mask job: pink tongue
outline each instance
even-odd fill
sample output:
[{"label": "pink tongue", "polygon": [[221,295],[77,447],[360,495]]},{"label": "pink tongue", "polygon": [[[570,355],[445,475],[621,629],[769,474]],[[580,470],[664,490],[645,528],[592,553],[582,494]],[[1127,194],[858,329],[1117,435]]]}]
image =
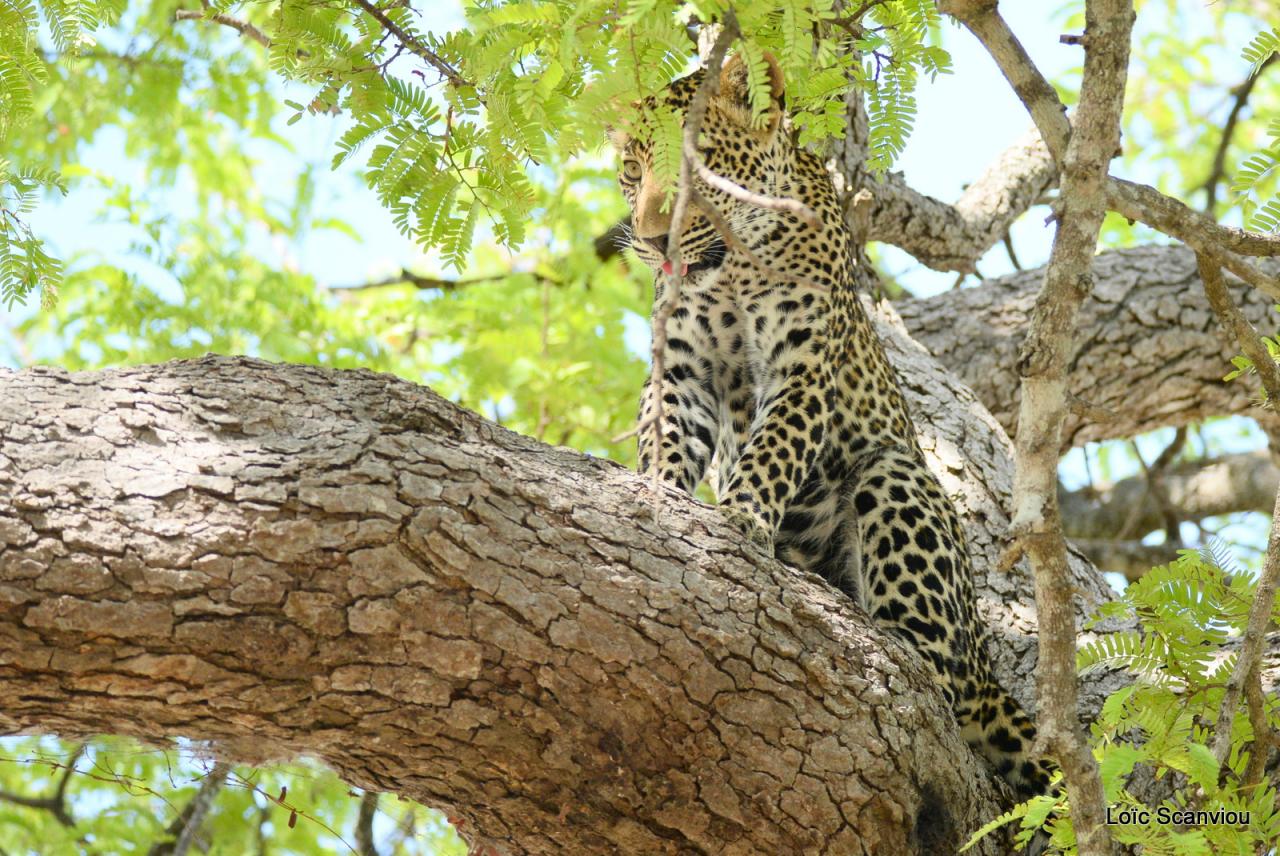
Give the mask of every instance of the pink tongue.
[{"label": "pink tongue", "polygon": [[[673,275],[673,267],[670,260],[665,260],[661,268],[661,269],[666,275]],[[687,274],[689,267],[688,263],[682,263],[681,270],[681,277]]]}]

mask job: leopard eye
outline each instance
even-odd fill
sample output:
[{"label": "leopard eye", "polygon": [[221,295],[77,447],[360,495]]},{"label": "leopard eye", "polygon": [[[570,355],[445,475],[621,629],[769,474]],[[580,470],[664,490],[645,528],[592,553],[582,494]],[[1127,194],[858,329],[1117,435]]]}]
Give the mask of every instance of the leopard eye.
[{"label": "leopard eye", "polygon": [[642,167],[638,160],[628,158],[623,161],[622,173],[624,178],[630,181],[639,181],[642,176]]}]

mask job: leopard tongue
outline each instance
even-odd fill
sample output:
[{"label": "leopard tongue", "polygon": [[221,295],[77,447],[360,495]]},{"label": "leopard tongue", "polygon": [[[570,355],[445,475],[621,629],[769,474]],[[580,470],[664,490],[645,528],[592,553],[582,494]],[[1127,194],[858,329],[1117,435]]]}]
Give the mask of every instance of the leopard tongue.
[{"label": "leopard tongue", "polygon": [[[668,275],[673,275],[673,267],[670,260],[665,260],[661,268],[664,273]],[[689,267],[688,263],[682,263],[681,268],[681,277],[687,274]]]}]

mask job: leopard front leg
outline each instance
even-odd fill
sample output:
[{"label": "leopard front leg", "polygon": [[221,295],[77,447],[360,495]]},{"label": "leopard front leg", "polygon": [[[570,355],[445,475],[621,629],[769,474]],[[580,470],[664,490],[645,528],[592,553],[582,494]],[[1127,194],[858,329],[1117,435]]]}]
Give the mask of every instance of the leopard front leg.
[{"label": "leopard front leg", "polygon": [[661,441],[654,455],[654,425],[658,403],[651,377],[646,380],[641,399],[638,445],[638,471],[651,474],[656,465],[660,481],[692,493],[703,478],[710,462],[719,428],[719,400],[717,375],[725,373],[720,354],[723,345],[716,331],[727,311],[715,293],[690,289],[667,322],[667,339],[663,357],[662,407],[659,425]]},{"label": "leopard front leg", "polygon": [[742,303],[748,336],[748,363],[753,381],[755,406],[749,434],[719,499],[732,521],[761,543],[771,543],[788,505],[806,479],[826,440],[834,392],[833,367],[827,356],[827,297],[816,291],[775,286],[743,297]]}]

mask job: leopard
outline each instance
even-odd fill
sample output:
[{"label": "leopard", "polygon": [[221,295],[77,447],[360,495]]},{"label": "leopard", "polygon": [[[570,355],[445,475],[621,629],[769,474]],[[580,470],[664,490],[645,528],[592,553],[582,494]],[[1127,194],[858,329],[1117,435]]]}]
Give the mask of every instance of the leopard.
[{"label": "leopard", "polygon": [[[654,317],[672,289],[675,305],[667,310],[660,383],[645,382],[639,410],[638,470],[691,495],[707,477],[722,510],[740,529],[790,566],[817,574],[851,598],[878,624],[906,639],[932,670],[964,738],[1023,800],[1046,791],[1053,765],[1035,753],[1036,726],[1015,698],[993,676],[987,651],[990,633],[977,614],[972,567],[957,511],[926,462],[897,377],[860,298],[854,272],[871,264],[846,221],[833,180],[820,157],[799,144],[786,108],[782,69],[766,54],[768,106],[762,113],[752,107],[746,62],[737,54],[722,64],[716,88],[710,87],[695,147],[702,166],[739,187],[729,189],[698,172],[695,195],[674,234],[669,182],[658,179],[653,142],[632,128],[607,130],[620,161],[618,181],[632,213],[627,241],[639,260],[654,271]],[[641,112],[669,108],[683,123],[707,72],[698,69],[634,106]],[[762,205],[759,199],[798,201],[817,217],[816,226],[798,206]],[[679,288],[667,239],[678,233]]]}]

